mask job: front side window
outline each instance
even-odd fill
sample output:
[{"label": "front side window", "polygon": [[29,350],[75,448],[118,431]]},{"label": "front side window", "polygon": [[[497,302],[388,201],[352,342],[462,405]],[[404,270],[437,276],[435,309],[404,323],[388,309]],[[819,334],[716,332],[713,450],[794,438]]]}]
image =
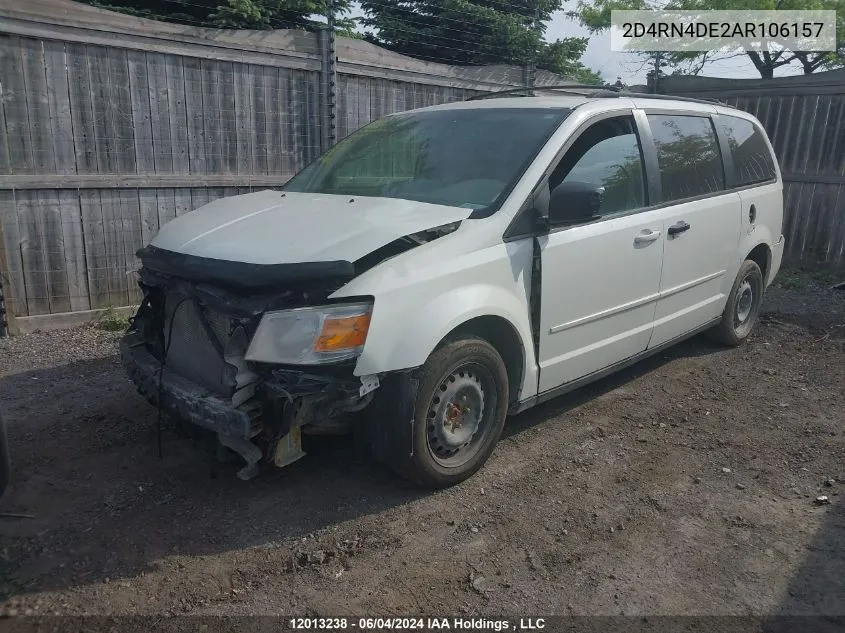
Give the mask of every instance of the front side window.
[{"label": "front side window", "polygon": [[768,181],[777,177],[773,159],[762,132],[751,121],[730,115],[720,115],[717,124],[726,137],[732,156],[734,172],[733,185],[742,186]]},{"label": "front side window", "polygon": [[606,119],[594,124],[581,134],[564,156],[549,178],[550,191],[563,182],[581,182],[603,189],[599,214],[603,216],[629,211],[644,207],[646,203],[644,172],[639,140],[637,136],[633,116]]},{"label": "front side window", "polygon": [[668,202],[717,192],[725,189],[723,168],[718,142],[710,119],[706,117],[686,115],[648,115],[648,120],[656,148],[664,201]]},{"label": "front side window", "polygon": [[283,188],[288,191],[397,198],[474,209],[498,207],[545,143],[570,112],[563,108],[472,108],[415,112],[386,117],[371,124],[345,139],[297,175]]}]

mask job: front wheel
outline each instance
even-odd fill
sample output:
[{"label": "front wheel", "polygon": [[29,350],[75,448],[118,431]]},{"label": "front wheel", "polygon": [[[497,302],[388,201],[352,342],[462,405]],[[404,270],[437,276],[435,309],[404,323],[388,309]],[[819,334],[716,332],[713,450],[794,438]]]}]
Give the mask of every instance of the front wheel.
[{"label": "front wheel", "polygon": [[506,419],[508,404],[508,378],[505,364],[496,349],[488,341],[474,337],[465,337],[448,342],[433,352],[419,372],[419,386],[415,403],[412,437],[412,451],[395,464],[401,474],[425,486],[436,488],[448,487],[467,479],[481,467],[491,454],[501,434]]},{"label": "front wheel", "polygon": [[758,319],[764,291],[763,275],[757,263],[747,259],[741,267],[728,298],[720,323],[711,332],[713,338],[727,345],[736,346],[742,343],[750,334]]}]

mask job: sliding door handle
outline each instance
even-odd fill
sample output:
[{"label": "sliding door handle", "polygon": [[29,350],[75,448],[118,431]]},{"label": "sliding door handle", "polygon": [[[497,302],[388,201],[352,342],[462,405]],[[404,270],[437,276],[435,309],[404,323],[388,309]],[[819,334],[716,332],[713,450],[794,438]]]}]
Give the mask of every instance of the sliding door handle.
[{"label": "sliding door handle", "polygon": [[681,234],[690,229],[690,225],[684,221],[680,221],[673,225],[668,228],[668,235],[671,237]]}]

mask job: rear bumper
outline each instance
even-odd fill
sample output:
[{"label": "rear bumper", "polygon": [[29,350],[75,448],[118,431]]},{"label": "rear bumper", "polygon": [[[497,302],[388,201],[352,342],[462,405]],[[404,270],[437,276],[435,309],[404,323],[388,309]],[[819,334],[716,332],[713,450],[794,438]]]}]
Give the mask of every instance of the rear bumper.
[{"label": "rear bumper", "polygon": [[207,390],[165,368],[163,378],[160,382],[161,363],[147,351],[140,336],[135,333],[128,333],[120,343],[121,360],[130,378],[141,394],[154,406],[159,406],[159,395],[161,395],[161,406],[163,411],[178,418],[208,430],[237,438],[250,439],[252,435],[252,425],[250,417],[244,412],[233,407],[230,402],[212,394]]}]

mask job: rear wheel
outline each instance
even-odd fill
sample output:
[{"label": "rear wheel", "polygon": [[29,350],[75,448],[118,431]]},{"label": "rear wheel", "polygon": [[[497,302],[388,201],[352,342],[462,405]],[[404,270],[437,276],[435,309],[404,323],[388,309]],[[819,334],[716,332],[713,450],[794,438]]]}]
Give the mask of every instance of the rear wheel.
[{"label": "rear wheel", "polygon": [[420,370],[419,387],[414,407],[414,419],[412,435],[412,451],[393,463],[401,474],[425,486],[440,488],[456,484],[474,474],[490,456],[501,434],[506,418],[508,402],[508,378],[505,364],[496,349],[487,341],[474,337],[465,337],[448,342],[434,352]]},{"label": "rear wheel", "polygon": [[711,332],[712,337],[727,345],[736,346],[742,343],[750,334],[758,319],[764,291],[764,286],[762,273],[757,263],[747,259],[741,267],[730,294],[720,322]]}]

